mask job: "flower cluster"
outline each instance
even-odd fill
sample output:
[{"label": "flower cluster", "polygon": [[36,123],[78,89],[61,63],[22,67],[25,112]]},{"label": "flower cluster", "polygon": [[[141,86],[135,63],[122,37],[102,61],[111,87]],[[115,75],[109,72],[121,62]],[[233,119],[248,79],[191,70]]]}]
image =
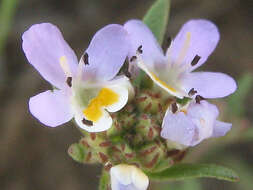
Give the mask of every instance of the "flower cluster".
[{"label": "flower cluster", "polygon": [[171,42],[165,55],[149,28],[140,20],[130,20],[122,26],[114,24],[106,26],[96,33],[81,58],[79,62],[75,54],[63,38],[58,28],[50,23],[46,23],[34,25],[23,34],[23,49],[28,60],[42,76],[46,80],[53,86],[55,90],[48,90],[29,99],[29,109],[32,115],[45,125],[51,127],[57,127],[73,119],[84,135],[80,142],[71,146],[68,153],[77,161],[87,163],[102,163],[111,176],[111,190],[142,190],[147,189],[149,181],[146,175],[142,171],[156,171],[170,166],[182,159],[188,147],[195,146],[207,138],[223,136],[230,130],[232,124],[218,121],[219,112],[216,106],[207,102],[207,99],[225,97],[236,91],[236,83],[231,77],[223,73],[211,72],[192,72],[206,61],[208,57],[214,50],[219,40],[219,32],[214,24],[206,20],[191,20],[184,24],[179,33]]}]

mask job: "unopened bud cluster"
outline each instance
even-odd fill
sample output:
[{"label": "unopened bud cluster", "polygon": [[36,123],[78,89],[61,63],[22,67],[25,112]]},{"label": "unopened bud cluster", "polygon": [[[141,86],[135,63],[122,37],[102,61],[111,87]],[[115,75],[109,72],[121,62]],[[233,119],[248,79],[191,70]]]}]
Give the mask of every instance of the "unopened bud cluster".
[{"label": "unopened bud cluster", "polygon": [[70,146],[69,151],[70,156],[75,160],[82,163],[102,163],[108,171],[112,166],[123,163],[131,165],[135,165],[144,170],[155,171],[171,166],[173,163],[182,159],[184,155],[184,151],[175,150],[168,147],[166,141],[160,136],[162,120],[168,107],[173,101],[172,99],[166,98],[159,92],[153,89],[151,90],[143,89],[136,92],[135,96],[132,101],[127,104],[124,109],[112,115],[113,121],[113,125],[108,131],[97,133],[90,133],[83,131],[84,136],[79,143]]}]

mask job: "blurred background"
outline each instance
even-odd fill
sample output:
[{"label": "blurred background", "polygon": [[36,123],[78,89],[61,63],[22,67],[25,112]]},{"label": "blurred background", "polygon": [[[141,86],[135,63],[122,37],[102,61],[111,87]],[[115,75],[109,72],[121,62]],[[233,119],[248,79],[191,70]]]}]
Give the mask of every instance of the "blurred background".
[{"label": "blurred background", "polygon": [[[81,133],[70,123],[58,128],[46,128],[30,115],[27,104],[29,97],[50,88],[50,87],[28,63],[21,48],[21,34],[34,23],[49,22],[56,24],[62,31],[66,40],[79,56],[83,53],[94,33],[99,29],[109,23],[118,23],[122,24],[129,19],[136,18],[141,19],[154,0],[126,0],[122,1],[114,0],[25,0],[0,0],[0,114],[0,190],[7,190],[51,190],[55,189],[64,190],[92,190],[97,188],[100,171],[100,166],[82,165],[72,160],[67,153],[69,145],[78,141]],[[204,18],[209,19],[216,23],[221,32],[221,40],[216,50],[201,69],[227,73],[239,81],[239,90],[234,96],[218,101],[219,106],[223,113],[223,121],[233,122],[233,130],[227,137],[216,140],[209,140],[190,150],[185,159],[186,162],[217,163],[232,168],[237,171],[241,178],[238,184],[208,179],[192,180],[174,183],[163,183],[161,187],[154,183],[149,189],[156,190],[164,189],[185,190],[221,190],[225,189],[234,190],[253,190],[253,145],[253,131],[252,127],[253,115],[252,81],[253,65],[253,5],[252,0],[172,0],[171,15],[166,36],[175,36],[182,24],[192,18]]]}]

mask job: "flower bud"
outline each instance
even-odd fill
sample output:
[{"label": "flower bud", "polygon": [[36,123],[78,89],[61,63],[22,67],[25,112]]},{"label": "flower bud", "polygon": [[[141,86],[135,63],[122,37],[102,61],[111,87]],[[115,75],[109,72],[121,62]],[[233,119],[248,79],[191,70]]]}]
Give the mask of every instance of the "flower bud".
[{"label": "flower bud", "polygon": [[111,186],[112,190],[145,190],[148,188],[149,180],[147,176],[138,168],[137,167],[132,165],[120,164],[121,165],[117,165],[111,168],[110,172],[111,180]]},{"label": "flower bud", "polygon": [[68,150],[68,153],[72,158],[73,159],[78,162],[85,163],[98,163],[99,161],[97,155],[89,148],[86,147],[88,146],[81,144],[83,143],[76,143],[71,145]]},{"label": "flower bud", "polygon": [[160,105],[161,100],[160,93],[154,94],[150,92],[141,92],[136,98],[136,100],[137,106],[140,112],[145,113],[149,113],[156,114],[161,111],[162,107],[161,103]]},{"label": "flower bud", "polygon": [[142,166],[143,167],[149,170],[151,170],[156,167],[156,166],[160,161],[162,159],[166,156],[166,149],[163,144],[158,141],[146,145],[141,148],[140,149],[138,152],[138,158],[140,159]]},{"label": "flower bud", "polygon": [[[143,142],[143,140],[150,141],[152,141],[160,135],[160,128],[155,117],[148,114],[142,114],[139,116],[139,120],[137,123],[135,127],[136,133],[136,142]],[[142,139],[139,137],[142,136]]]}]

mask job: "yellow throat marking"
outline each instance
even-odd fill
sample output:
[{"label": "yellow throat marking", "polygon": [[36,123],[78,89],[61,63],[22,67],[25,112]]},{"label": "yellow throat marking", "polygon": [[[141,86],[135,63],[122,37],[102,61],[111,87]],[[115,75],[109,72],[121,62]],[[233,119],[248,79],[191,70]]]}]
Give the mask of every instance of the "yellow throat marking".
[{"label": "yellow throat marking", "polygon": [[59,63],[63,71],[67,77],[71,76],[71,73],[68,63],[66,56],[61,56],[59,59]]},{"label": "yellow throat marking", "polygon": [[96,122],[102,117],[103,113],[102,107],[109,106],[119,101],[119,95],[110,89],[108,88],[102,88],[99,92],[97,96],[91,100],[87,108],[84,109],[83,112],[85,119],[95,122]]},{"label": "yellow throat marking", "polygon": [[150,76],[150,78],[158,83],[163,87],[169,90],[169,91],[176,92],[177,92],[176,89],[175,89],[167,84],[167,83],[161,80],[155,73],[150,71],[141,60],[138,64],[140,68]]},{"label": "yellow throat marking", "polygon": [[165,83],[167,82],[165,82],[160,79],[159,80],[159,76],[158,78],[154,73],[150,72],[151,77],[157,82],[161,84],[163,86],[169,90],[173,92],[177,92],[175,91],[177,90],[171,87],[167,84]]}]

